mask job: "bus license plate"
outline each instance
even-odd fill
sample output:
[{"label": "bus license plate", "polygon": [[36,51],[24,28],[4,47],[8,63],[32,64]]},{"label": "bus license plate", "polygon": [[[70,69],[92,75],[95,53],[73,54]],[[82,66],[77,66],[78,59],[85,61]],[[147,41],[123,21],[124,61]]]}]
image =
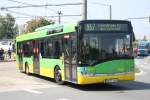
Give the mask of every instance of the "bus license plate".
[{"label": "bus license plate", "polygon": [[111,83],[118,82],[118,80],[116,79],[108,79],[104,81],[106,82],[104,83]]}]

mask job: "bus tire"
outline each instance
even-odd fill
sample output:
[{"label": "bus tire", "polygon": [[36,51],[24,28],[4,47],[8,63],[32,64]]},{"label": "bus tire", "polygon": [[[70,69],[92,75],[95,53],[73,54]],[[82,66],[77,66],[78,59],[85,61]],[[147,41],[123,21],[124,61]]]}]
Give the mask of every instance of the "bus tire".
[{"label": "bus tire", "polygon": [[60,85],[62,85],[64,83],[62,79],[61,70],[57,65],[54,70],[54,78],[56,83]]},{"label": "bus tire", "polygon": [[28,63],[25,63],[25,73],[28,75],[30,75]]}]

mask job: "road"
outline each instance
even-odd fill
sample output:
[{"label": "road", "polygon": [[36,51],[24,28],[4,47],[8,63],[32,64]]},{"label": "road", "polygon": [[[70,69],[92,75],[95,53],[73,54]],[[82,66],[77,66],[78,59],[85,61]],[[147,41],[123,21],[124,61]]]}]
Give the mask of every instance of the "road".
[{"label": "road", "polygon": [[136,80],[133,82],[129,82],[117,83],[110,85],[106,85],[102,84],[92,85],[80,86],[69,83],[67,83],[64,85],[58,85],[51,79],[40,77],[36,75],[32,75],[28,76],[23,73],[20,73],[15,67],[15,62],[0,62],[0,100],[121,100],[149,100],[150,96],[150,57],[147,57],[143,58],[139,58],[135,59],[135,64],[141,71],[142,72],[136,75]]}]

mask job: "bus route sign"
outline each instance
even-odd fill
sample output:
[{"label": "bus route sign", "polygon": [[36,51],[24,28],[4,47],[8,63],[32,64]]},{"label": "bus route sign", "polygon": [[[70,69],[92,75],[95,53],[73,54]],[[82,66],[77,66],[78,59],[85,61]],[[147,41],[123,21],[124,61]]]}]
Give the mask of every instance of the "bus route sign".
[{"label": "bus route sign", "polygon": [[118,24],[112,23],[87,23],[85,24],[84,25],[84,30],[87,32],[97,31],[95,32],[99,31],[102,32],[100,31],[105,32],[113,31],[118,32],[122,31],[127,32],[128,30],[128,24],[120,24],[116,23]]}]

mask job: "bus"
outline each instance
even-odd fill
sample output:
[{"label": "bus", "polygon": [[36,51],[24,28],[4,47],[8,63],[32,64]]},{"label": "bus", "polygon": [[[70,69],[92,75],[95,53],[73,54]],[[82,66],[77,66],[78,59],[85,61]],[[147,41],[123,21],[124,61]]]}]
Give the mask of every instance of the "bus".
[{"label": "bus", "polygon": [[137,55],[140,56],[148,56],[150,53],[150,42],[148,41],[140,41],[138,47],[138,51]]},{"label": "bus", "polygon": [[63,25],[59,25],[55,24],[42,27],[36,29],[35,32],[30,33],[21,35],[16,38],[16,52],[17,56],[16,57],[17,67],[21,72],[25,72],[27,74],[36,74],[47,77],[53,78],[58,84],[62,84],[65,82],[69,82],[81,85],[85,84],[106,83],[126,81],[131,81],[135,79],[134,66],[134,61],[132,43],[134,40],[134,35],[131,23],[129,21],[119,20],[83,20],[76,23],[71,23]]}]

